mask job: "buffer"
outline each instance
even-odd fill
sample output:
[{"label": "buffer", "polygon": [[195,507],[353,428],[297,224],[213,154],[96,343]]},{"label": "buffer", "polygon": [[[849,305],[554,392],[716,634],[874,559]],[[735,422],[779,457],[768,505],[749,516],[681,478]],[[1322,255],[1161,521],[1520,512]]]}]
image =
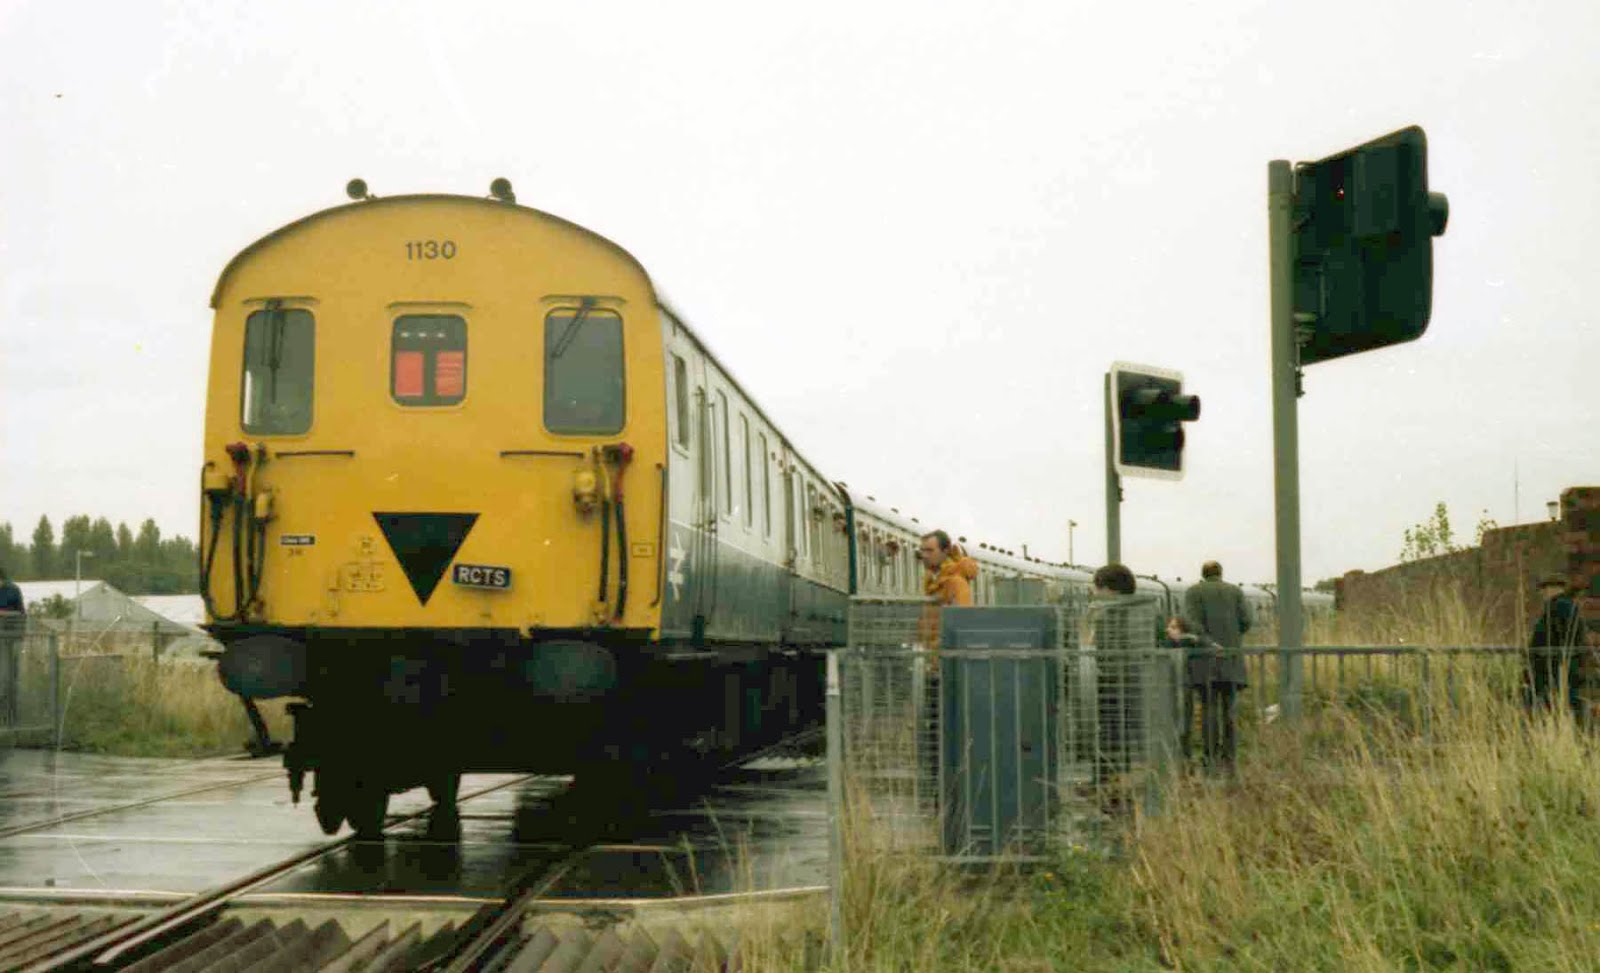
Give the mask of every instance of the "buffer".
[{"label": "buffer", "polygon": [[476,521],[478,513],[392,513],[374,512],[373,515],[420,602],[425,606]]}]

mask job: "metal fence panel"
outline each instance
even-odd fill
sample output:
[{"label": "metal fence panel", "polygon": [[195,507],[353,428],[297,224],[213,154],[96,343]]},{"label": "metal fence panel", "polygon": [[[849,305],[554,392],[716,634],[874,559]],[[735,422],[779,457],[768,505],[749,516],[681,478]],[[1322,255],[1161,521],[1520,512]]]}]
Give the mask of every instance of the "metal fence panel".
[{"label": "metal fence panel", "polygon": [[1036,849],[1048,834],[1057,789],[1060,739],[1057,725],[1062,682],[1058,612],[1048,607],[951,609],[941,611],[940,716],[940,784],[943,849],[947,856],[998,856],[1010,849]]},{"label": "metal fence panel", "polygon": [[55,743],[59,721],[60,677],[59,641],[57,634],[41,626],[13,623],[0,630],[0,745]]},{"label": "metal fence panel", "polygon": [[214,666],[202,653],[219,647],[202,633],[175,634],[170,626],[117,619],[109,622],[51,618],[33,615],[23,618],[10,617],[0,621],[0,746],[60,746],[64,714],[71,708],[71,700],[91,688],[97,695],[113,697],[126,693],[140,667],[175,665]]},{"label": "metal fence panel", "polygon": [[863,598],[851,606],[848,647],[836,654],[841,675],[842,769],[853,799],[868,811],[879,840],[898,848],[939,849],[951,857],[988,859],[1040,853],[1051,841],[1096,839],[1106,822],[1125,817],[1136,805],[1152,811],[1176,757],[1181,707],[1178,652],[1158,645],[1159,607],[1153,598],[1133,597],[1071,605],[939,610],[921,602]]},{"label": "metal fence panel", "polygon": [[[1156,812],[1173,773],[1185,759],[1184,651],[1165,646],[1159,602],[1138,596],[1008,608],[940,609],[917,599],[856,599],[850,608],[848,645],[832,654],[839,676],[839,743],[830,749],[830,774],[837,770],[853,823],[870,825],[870,841],[887,850],[915,850],[969,860],[1038,855],[1052,843],[1095,844],[1122,831],[1136,811]],[[1306,720],[1336,709],[1391,721],[1425,741],[1443,739],[1434,729],[1437,718],[1491,702],[1524,699],[1532,657],[1529,650],[1502,646],[1438,647],[1402,646],[1317,646],[1291,650],[1303,660]],[[1278,718],[1277,673],[1286,652],[1276,646],[1243,648],[1250,685],[1238,699],[1237,724],[1241,741]]]}]

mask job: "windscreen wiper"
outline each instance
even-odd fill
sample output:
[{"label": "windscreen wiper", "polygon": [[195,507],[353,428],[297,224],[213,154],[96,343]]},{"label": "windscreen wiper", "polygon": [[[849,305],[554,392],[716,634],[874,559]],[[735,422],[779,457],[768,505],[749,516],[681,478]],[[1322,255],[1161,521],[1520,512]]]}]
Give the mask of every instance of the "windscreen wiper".
[{"label": "windscreen wiper", "polygon": [[554,348],[551,353],[552,359],[561,357],[575,338],[579,329],[586,320],[594,306],[594,299],[586,297],[582,299],[579,309],[558,339]]}]

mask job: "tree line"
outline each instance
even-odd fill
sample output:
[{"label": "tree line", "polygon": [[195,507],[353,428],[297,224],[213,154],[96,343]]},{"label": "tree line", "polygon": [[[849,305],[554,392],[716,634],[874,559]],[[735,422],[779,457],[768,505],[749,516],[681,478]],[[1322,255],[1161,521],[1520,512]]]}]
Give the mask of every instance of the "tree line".
[{"label": "tree line", "polygon": [[20,542],[9,522],[0,522],[0,566],[15,581],[69,579],[74,576],[77,551],[83,551],[82,577],[103,580],[129,595],[197,593],[197,553],[194,543],[185,536],[164,537],[153,519],[146,519],[135,533],[124,521],[114,527],[108,519],[77,515],[62,522],[59,542],[48,516],[42,516],[33,531],[30,543]]}]

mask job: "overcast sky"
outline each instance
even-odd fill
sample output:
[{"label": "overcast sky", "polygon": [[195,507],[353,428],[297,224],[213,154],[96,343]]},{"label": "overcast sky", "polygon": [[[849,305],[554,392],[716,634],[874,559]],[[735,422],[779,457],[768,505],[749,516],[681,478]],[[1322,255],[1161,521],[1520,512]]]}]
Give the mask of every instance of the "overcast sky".
[{"label": "overcast sky", "polygon": [[358,174],[379,194],[485,191],[493,176],[510,177],[522,202],[586,225],[629,249],[784,431],[829,476],[969,537],[1065,559],[1071,518],[1078,562],[1104,555],[1101,375],[1114,359],[1177,368],[1204,401],[1182,482],[1127,481],[1123,557],[1138,570],[1193,577],[1202,558],[1218,557],[1240,581],[1272,578],[1273,544],[1265,186],[1269,159],[1312,160],[1415,122],[1427,129],[1431,188],[1451,197],[1449,232],[1436,242],[1433,323],[1419,342],[1310,368],[1300,405],[1305,579],[1392,563],[1404,532],[1443,499],[1468,538],[1477,517],[1534,520],[1565,486],[1600,483],[1596,160],[1600,158],[1600,3],[1039,3],[422,3],[0,2],[0,516],[26,537],[39,516],[89,512],[194,535],[211,287],[228,257],[275,227],[344,199],[343,184]]}]

